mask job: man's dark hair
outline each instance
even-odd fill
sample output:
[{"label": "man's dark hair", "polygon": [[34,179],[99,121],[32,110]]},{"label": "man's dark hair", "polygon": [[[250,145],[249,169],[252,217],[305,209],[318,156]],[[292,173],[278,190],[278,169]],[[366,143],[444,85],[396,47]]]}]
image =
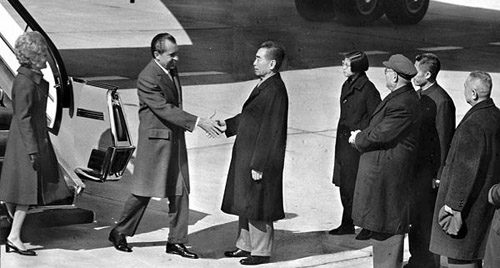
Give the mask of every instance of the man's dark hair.
[{"label": "man's dark hair", "polygon": [[274,60],[277,62],[273,71],[277,72],[280,68],[284,60],[285,56],[285,48],[276,42],[272,41],[265,41],[265,42],[261,44],[260,48],[266,48],[268,52],[266,56],[267,57],[269,57],[268,60]]},{"label": "man's dark hair", "polygon": [[415,59],[418,63],[419,66],[425,66],[427,70],[428,71],[429,71],[431,75],[431,79],[435,80],[441,68],[440,60],[439,59],[435,54],[431,53],[422,53],[424,54],[417,55]]},{"label": "man's dark hair", "polygon": [[362,72],[367,71],[369,67],[369,63],[367,55],[364,52],[360,51],[352,51],[345,54],[345,58],[350,60],[351,71],[354,73]]},{"label": "man's dark hair", "polygon": [[151,44],[151,53],[154,59],[154,52],[156,51],[161,54],[165,52],[164,40],[168,40],[173,43],[176,44],[176,41],[174,37],[168,33],[162,33],[158,34],[152,39]]}]

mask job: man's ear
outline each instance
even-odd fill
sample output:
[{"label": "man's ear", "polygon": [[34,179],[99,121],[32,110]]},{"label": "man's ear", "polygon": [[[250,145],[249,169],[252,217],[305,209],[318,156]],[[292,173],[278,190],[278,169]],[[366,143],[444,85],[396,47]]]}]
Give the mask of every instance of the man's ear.
[{"label": "man's ear", "polygon": [[157,51],[155,51],[154,50],[153,55],[156,60],[160,55],[161,54]]},{"label": "man's ear", "polygon": [[271,70],[275,70],[276,64],[276,60],[271,60],[270,63],[270,68]]},{"label": "man's ear", "polygon": [[428,81],[431,77],[432,76],[430,72],[428,70],[425,74],[426,81],[427,79]]},{"label": "man's ear", "polygon": [[471,89],[472,97],[473,100],[477,100],[479,98],[478,91],[477,93],[476,89]]}]

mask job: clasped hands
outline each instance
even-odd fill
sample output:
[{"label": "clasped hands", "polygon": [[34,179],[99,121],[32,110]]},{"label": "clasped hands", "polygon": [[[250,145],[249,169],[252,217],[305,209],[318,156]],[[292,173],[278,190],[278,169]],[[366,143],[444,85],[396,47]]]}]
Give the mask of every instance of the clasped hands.
[{"label": "clasped hands", "polygon": [[199,118],[198,126],[202,128],[206,133],[209,138],[216,138],[220,135],[225,132],[227,128],[226,124],[224,120],[213,120],[213,116],[214,117],[216,113],[214,111],[214,114],[208,118]]},{"label": "clasped hands", "polygon": [[361,132],[361,130],[354,130],[356,131],[351,131],[351,134],[348,140],[349,143],[354,146],[355,144],[355,142],[357,134]]}]

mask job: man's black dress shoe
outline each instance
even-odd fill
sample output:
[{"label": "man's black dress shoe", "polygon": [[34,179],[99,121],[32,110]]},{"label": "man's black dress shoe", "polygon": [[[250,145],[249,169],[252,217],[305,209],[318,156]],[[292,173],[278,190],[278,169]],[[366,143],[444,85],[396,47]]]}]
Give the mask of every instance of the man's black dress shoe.
[{"label": "man's black dress shoe", "polygon": [[245,265],[257,265],[267,263],[269,263],[270,259],[270,257],[268,256],[251,256],[240,260],[240,264]]},{"label": "man's black dress shoe", "polygon": [[355,231],[354,226],[342,226],[342,225],[338,227],[338,228],[330,230],[328,233],[331,235],[340,235],[355,234]]},{"label": "man's black dress shoe", "polygon": [[362,229],[359,234],[354,238],[357,240],[367,240],[371,238],[372,237],[372,233],[371,231],[366,229]]},{"label": "man's black dress shoe", "polygon": [[228,251],[224,252],[224,255],[227,257],[250,257],[251,253],[247,251],[246,251],[238,248],[233,251]]},{"label": "man's black dress shoe", "polygon": [[127,252],[132,252],[132,250],[128,245],[127,240],[126,242],[126,237],[124,234],[120,233],[114,229],[112,229],[109,235],[109,241],[112,242],[115,248],[120,251]]},{"label": "man's black dress shoe", "polygon": [[194,253],[189,251],[185,246],[184,244],[176,243],[168,243],[167,241],[166,252],[166,253],[179,255],[186,258],[197,259],[199,258],[197,254]]}]

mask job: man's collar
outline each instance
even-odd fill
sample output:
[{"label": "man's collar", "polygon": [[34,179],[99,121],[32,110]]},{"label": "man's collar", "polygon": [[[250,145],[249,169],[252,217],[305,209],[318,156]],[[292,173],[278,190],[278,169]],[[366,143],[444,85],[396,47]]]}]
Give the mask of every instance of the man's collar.
[{"label": "man's collar", "polygon": [[263,82],[276,74],[275,72],[271,72],[270,74],[260,78],[260,80],[258,84],[259,85],[263,83]]},{"label": "man's collar", "polygon": [[156,59],[153,59],[156,64],[168,75],[170,76],[170,75],[169,71],[162,66]]},{"label": "man's collar", "polygon": [[423,91],[424,91],[428,89],[437,83],[435,81],[431,83],[428,83],[425,85],[419,88]]}]

